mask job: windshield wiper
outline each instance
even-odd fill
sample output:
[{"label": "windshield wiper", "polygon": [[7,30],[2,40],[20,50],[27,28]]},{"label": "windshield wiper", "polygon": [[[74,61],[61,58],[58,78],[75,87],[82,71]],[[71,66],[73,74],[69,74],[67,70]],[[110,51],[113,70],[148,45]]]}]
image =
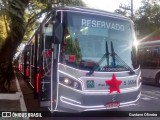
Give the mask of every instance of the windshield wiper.
[{"label": "windshield wiper", "polygon": [[99,66],[103,61],[105,57],[106,58],[107,64],[108,67],[109,65],[109,56],[110,54],[108,50],[108,44],[106,40],[106,52],[99,61],[98,64],[97,64],[92,68],[94,69],[92,69],[87,73],[85,74],[88,75],[92,75],[94,72]]},{"label": "windshield wiper", "polygon": [[108,44],[106,40],[106,56],[105,54],[106,58],[107,67],[109,67],[109,56],[110,54],[108,48]]},{"label": "windshield wiper", "polygon": [[117,62],[121,64],[119,65],[122,65],[131,72],[129,73],[131,74],[135,74],[135,73],[132,68],[128,65],[115,53],[112,41],[111,42],[111,55],[113,59],[113,66],[116,67],[116,65],[115,61],[117,61]]}]

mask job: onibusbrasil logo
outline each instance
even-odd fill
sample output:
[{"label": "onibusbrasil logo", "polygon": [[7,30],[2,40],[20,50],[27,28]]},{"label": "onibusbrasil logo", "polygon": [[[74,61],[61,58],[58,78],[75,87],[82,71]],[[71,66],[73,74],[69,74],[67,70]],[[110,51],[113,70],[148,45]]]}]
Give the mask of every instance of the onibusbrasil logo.
[{"label": "onibusbrasil logo", "polygon": [[39,113],[35,112],[2,112],[1,117],[42,117],[42,114],[38,112]]}]

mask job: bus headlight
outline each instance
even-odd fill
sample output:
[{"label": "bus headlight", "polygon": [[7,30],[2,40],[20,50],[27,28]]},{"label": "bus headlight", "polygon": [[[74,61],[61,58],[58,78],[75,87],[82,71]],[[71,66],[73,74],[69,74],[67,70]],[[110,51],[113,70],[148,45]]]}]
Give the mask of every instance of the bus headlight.
[{"label": "bus headlight", "polygon": [[71,83],[70,79],[66,78],[64,78],[64,81],[63,81],[65,85],[67,85],[71,84]]},{"label": "bus headlight", "polygon": [[71,87],[78,90],[82,90],[81,83],[80,82],[70,78],[66,77],[60,77],[60,83],[61,83],[69,87]]}]

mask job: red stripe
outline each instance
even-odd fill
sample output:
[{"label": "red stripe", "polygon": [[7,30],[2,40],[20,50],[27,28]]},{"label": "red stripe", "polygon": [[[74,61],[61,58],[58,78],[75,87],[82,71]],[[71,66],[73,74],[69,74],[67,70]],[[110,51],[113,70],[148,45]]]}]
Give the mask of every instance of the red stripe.
[{"label": "red stripe", "polygon": [[40,73],[39,72],[36,76],[36,91],[38,94],[39,90],[39,81],[41,78],[42,77]]}]

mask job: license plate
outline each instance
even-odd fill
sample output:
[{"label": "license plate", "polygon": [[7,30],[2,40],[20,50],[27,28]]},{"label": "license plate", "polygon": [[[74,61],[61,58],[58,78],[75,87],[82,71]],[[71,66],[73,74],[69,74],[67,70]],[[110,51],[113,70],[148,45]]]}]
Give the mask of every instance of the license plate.
[{"label": "license plate", "polygon": [[112,103],[107,103],[106,106],[106,108],[117,108],[121,105],[120,104],[119,102],[110,102]]},{"label": "license plate", "polygon": [[136,80],[126,80],[128,81],[123,81],[123,85],[127,85],[132,86],[136,85]]}]

